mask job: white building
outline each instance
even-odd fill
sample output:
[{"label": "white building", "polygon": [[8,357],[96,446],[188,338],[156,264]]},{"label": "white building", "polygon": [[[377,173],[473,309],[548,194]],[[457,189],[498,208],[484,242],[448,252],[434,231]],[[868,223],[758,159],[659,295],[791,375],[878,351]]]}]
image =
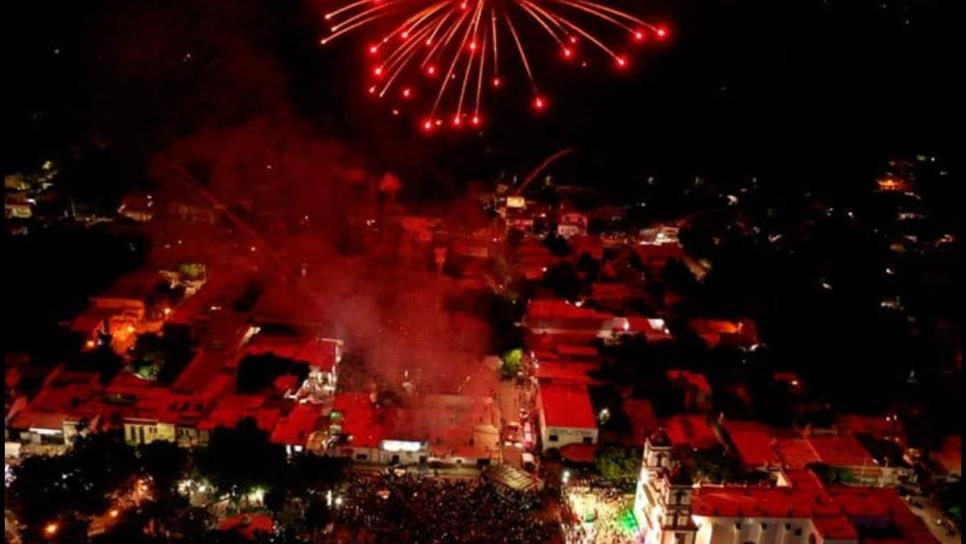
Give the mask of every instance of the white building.
[{"label": "white building", "polygon": [[635,496],[634,513],[646,543],[651,544],[694,544],[696,540],[696,527],[691,516],[691,503],[692,483],[688,475],[682,470],[674,465],[670,440],[664,431],[660,430],[646,439],[642,465]]},{"label": "white building", "polygon": [[570,383],[541,383],[538,393],[538,413],[542,443],[542,450],[557,449],[570,444],[596,444],[598,437],[597,421],[593,412],[586,386],[582,384]]},{"label": "white building", "polygon": [[648,544],[856,544],[860,542],[880,542],[922,544],[937,542],[923,522],[892,489],[824,485],[812,472],[805,470],[790,470],[778,474],[778,482],[752,485],[694,485],[673,459],[671,445],[666,434],[660,431],[647,439],[635,499],[634,512],[640,526],[642,541]]}]

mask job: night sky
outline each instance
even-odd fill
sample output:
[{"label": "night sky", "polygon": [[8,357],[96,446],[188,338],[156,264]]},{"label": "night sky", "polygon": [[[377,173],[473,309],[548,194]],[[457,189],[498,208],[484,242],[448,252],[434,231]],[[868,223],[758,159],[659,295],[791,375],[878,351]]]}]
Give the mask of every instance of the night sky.
[{"label": "night sky", "polygon": [[689,0],[616,3],[653,21],[667,21],[674,33],[670,45],[645,52],[626,75],[601,65],[583,73],[560,64],[550,44],[536,71],[553,103],[548,114],[536,120],[526,106],[529,95],[519,72],[503,96],[493,98],[486,134],[427,139],[416,131],[417,117],[392,117],[383,104],[372,104],[363,91],[362,37],[351,36],[332,47],[320,48],[322,2],[253,0],[200,2],[127,2],[108,0],[93,3],[29,2],[14,16],[12,62],[6,87],[13,92],[3,160],[15,168],[81,145],[111,143],[133,161],[205,127],[242,122],[257,115],[290,115],[313,124],[321,134],[347,142],[377,169],[395,169],[416,178],[434,180],[494,177],[501,172],[522,172],[556,149],[573,145],[581,152],[559,166],[558,175],[569,181],[599,184],[620,183],[658,172],[692,175],[769,173],[797,177],[866,175],[889,154],[951,149],[959,107],[952,18],[941,0],[853,0],[731,1]]}]

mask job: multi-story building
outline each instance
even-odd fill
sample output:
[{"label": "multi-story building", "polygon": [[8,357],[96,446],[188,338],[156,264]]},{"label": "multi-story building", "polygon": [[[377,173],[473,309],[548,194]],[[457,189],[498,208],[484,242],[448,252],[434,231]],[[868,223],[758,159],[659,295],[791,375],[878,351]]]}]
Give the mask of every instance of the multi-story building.
[{"label": "multi-story building", "polygon": [[912,512],[893,489],[826,485],[809,470],[788,470],[776,472],[774,481],[763,484],[694,485],[673,457],[671,441],[662,430],[646,439],[641,472],[637,487],[634,509],[641,531],[641,539],[648,544],[782,544],[935,543],[935,539],[922,520]]},{"label": "multi-story building", "polygon": [[695,544],[696,528],[691,515],[691,494],[693,490],[691,478],[681,466],[677,465],[672,455],[672,443],[667,435],[662,429],[646,438],[642,464],[635,497],[634,512],[646,543],[651,544]]}]

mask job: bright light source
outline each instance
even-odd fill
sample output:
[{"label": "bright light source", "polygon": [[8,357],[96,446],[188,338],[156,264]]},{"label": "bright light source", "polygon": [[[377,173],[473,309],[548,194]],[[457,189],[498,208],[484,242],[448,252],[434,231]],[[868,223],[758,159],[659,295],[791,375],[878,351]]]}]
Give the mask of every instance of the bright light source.
[{"label": "bright light source", "polygon": [[44,534],[50,537],[56,535],[59,530],[59,524],[55,522],[52,522],[47,524],[44,528]]},{"label": "bright light source", "polygon": [[248,495],[249,501],[258,503],[262,503],[265,495],[265,490],[261,488],[254,488]]},{"label": "bright light source", "polygon": [[383,440],[381,444],[381,449],[388,452],[417,452],[425,449],[425,443],[415,441],[393,440]]}]

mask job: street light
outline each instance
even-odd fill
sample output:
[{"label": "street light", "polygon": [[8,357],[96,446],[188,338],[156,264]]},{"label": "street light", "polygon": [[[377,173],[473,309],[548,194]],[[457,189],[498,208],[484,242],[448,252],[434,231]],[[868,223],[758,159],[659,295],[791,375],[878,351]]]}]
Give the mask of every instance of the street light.
[{"label": "street light", "polygon": [[56,535],[59,530],[59,524],[55,522],[52,522],[47,524],[44,528],[44,533],[46,537],[51,538]]}]

